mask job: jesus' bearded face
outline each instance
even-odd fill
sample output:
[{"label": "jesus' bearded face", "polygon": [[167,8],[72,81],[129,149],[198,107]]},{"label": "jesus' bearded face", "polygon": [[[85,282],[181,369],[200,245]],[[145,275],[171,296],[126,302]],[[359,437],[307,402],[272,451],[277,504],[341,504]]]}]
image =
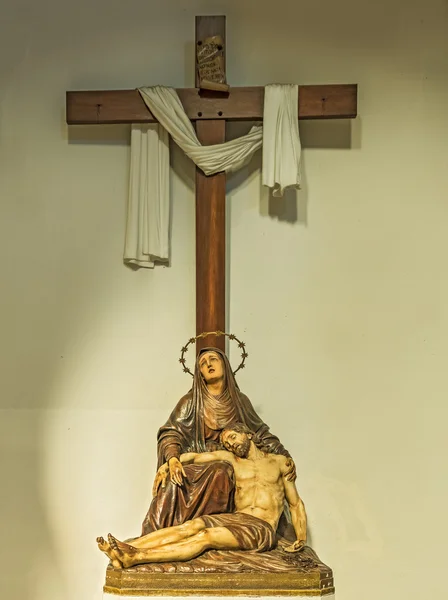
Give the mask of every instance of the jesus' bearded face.
[{"label": "jesus' bearded face", "polygon": [[225,448],[240,458],[246,458],[249,452],[251,439],[247,433],[239,432],[232,430],[228,430],[223,432],[222,438],[222,442]]},{"label": "jesus' bearded face", "polygon": [[202,375],[207,385],[215,383],[223,379],[224,375],[224,369],[223,364],[221,359],[217,353],[212,351],[202,353],[199,360],[199,367]]}]

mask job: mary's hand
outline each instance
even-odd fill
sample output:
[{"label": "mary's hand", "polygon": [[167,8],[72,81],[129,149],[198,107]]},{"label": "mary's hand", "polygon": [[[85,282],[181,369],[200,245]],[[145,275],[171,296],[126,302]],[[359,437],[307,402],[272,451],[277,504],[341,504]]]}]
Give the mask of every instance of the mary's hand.
[{"label": "mary's hand", "polygon": [[162,487],[163,490],[166,484],[166,480],[169,474],[169,470],[168,463],[164,463],[158,470],[154,481],[152,493],[153,493],[153,497],[157,495],[160,484]]},{"label": "mary's hand", "polygon": [[285,478],[289,481],[295,481],[296,477],[297,477],[295,464],[292,458],[288,458],[286,464],[287,470],[285,473]]},{"label": "mary's hand", "polygon": [[170,479],[174,484],[181,486],[183,482],[183,476],[186,475],[181,462],[176,457],[172,457],[169,461],[168,464],[169,469]]}]

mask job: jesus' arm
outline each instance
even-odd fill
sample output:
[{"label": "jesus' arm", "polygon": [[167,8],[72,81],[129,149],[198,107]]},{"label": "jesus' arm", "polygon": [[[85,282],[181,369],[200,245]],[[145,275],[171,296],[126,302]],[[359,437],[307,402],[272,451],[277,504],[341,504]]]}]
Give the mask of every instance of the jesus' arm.
[{"label": "jesus' arm", "polygon": [[227,451],[212,451],[214,452],[194,453],[185,453],[180,456],[180,460],[182,464],[188,464],[192,463],[197,464],[204,464],[217,461],[224,461],[233,464],[234,460],[234,457],[232,453]]},{"label": "jesus' arm", "polygon": [[287,480],[287,461],[282,458],[281,459],[281,463],[282,476],[286,500],[287,500],[291,514],[291,518],[297,539],[293,544],[285,549],[290,552],[298,551],[305,545],[307,536],[307,519],[304,504],[298,492],[294,481]]}]

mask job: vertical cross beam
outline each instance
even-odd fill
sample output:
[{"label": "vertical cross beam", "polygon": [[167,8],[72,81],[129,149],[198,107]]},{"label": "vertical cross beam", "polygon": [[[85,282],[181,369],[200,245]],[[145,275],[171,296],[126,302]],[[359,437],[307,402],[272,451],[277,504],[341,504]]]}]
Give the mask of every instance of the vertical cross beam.
[{"label": "vertical cross beam", "polygon": [[[196,168],[196,330],[197,334],[207,331],[225,330],[225,275],[226,271],[225,224],[226,200],[226,177],[224,172],[207,177],[200,169]],[[208,37],[220,35],[224,42],[224,58],[225,56],[225,16],[197,16],[196,21],[196,46]],[[197,120],[196,130],[199,141],[205,146],[225,142],[225,119],[215,120]],[[225,337],[209,337],[197,341],[196,350],[212,345],[225,351]],[[203,95],[222,95],[218,92],[203,91]],[[199,87],[198,73],[196,68],[196,87]]]}]

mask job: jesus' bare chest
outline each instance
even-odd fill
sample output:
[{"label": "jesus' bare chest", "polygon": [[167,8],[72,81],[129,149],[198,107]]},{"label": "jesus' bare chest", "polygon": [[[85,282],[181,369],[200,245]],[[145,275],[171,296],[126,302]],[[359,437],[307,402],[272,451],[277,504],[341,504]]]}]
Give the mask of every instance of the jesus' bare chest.
[{"label": "jesus' bare chest", "polygon": [[276,457],[267,457],[256,460],[236,458],[234,465],[234,469],[237,489],[242,488],[248,489],[249,487],[256,486],[266,487],[277,486],[281,477],[281,472],[279,464]]}]

